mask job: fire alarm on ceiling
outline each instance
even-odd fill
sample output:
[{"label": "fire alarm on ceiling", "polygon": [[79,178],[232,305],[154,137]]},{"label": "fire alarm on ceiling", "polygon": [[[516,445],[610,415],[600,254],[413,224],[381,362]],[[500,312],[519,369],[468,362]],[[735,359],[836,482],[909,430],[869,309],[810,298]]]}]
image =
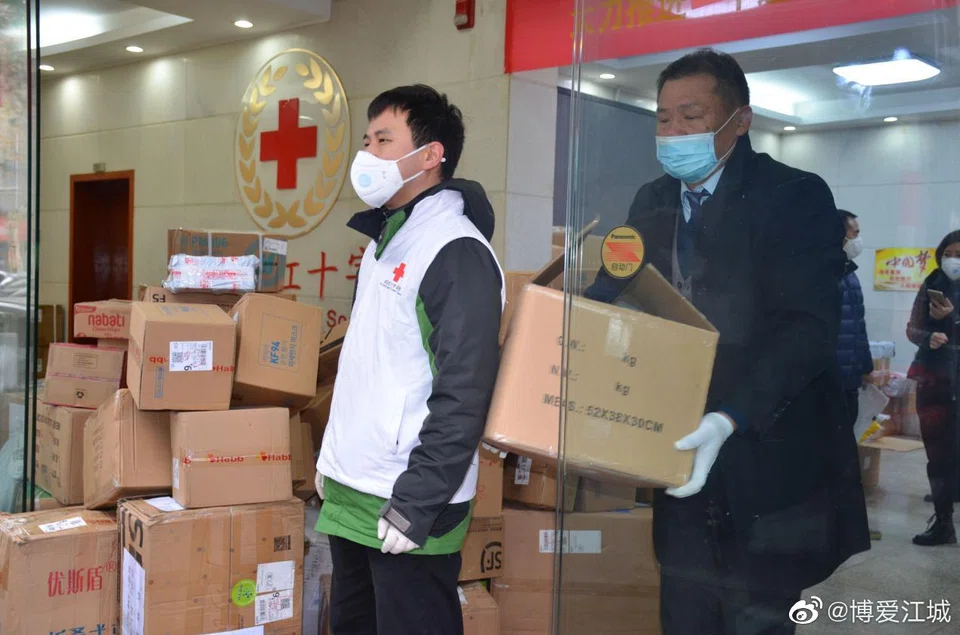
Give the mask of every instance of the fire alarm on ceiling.
[{"label": "fire alarm on ceiling", "polygon": [[454,23],[459,31],[473,28],[475,23],[475,0],[456,0],[456,10],[454,19]]}]

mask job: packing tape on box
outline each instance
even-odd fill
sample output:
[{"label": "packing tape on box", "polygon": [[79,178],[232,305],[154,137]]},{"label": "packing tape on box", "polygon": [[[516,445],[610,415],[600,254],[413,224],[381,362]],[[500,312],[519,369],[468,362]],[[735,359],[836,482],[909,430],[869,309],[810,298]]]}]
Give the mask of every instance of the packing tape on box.
[{"label": "packing tape on box", "polygon": [[241,464],[268,465],[284,462],[292,462],[292,454],[262,452],[255,454],[225,456],[208,452],[203,455],[188,449],[180,461],[182,465],[189,467],[200,466],[225,466]]}]

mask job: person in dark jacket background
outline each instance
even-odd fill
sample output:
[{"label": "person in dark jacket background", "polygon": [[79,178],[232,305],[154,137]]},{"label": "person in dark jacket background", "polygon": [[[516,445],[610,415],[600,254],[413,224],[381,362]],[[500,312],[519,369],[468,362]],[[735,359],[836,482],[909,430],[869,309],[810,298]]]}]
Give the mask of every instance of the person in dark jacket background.
[{"label": "person in dark jacket background", "polygon": [[953,517],[953,507],[958,494],[958,459],[960,444],[958,439],[957,374],[960,363],[960,316],[956,309],[960,303],[960,231],[953,231],[942,240],[935,254],[937,268],[927,278],[916,296],[907,330],[907,338],[919,348],[907,377],[917,380],[917,407],[924,446],[928,459],[927,470],[935,511],[926,531],[914,537],[913,543],[924,547],[957,543]]},{"label": "person in dark jacket background", "polygon": [[852,425],[857,419],[859,412],[858,402],[860,389],[864,383],[864,378],[872,372],[873,366],[866,329],[864,299],[861,285],[856,272],[858,267],[854,261],[862,251],[862,242],[857,216],[847,210],[838,210],[846,228],[843,246],[847,259],[843,276],[841,280],[842,304],[840,331],[838,336],[837,351],[838,362],[840,366],[842,383],[846,397],[849,419]]}]

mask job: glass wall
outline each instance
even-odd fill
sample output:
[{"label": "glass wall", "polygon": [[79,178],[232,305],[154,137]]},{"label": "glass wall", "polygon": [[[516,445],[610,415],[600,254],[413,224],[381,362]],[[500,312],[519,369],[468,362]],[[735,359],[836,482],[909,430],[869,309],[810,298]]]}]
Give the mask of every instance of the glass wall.
[{"label": "glass wall", "polygon": [[37,46],[38,1],[4,0],[0,5],[0,512],[16,512],[32,509],[34,494],[30,485],[33,467],[32,447],[34,398],[36,394],[37,266],[38,215],[37,211],[38,156],[37,134],[38,90]]},{"label": "glass wall", "polygon": [[[563,536],[556,557],[554,633],[570,634],[743,635],[765,633],[954,633],[960,586],[953,508],[960,495],[957,370],[960,363],[960,177],[960,13],[954,0],[870,2],[850,0],[750,0],[601,2],[571,2],[573,65],[560,70],[556,203],[563,217],[566,252],[560,451],[563,481],[557,521]],[[564,501],[579,488],[575,506]]]}]

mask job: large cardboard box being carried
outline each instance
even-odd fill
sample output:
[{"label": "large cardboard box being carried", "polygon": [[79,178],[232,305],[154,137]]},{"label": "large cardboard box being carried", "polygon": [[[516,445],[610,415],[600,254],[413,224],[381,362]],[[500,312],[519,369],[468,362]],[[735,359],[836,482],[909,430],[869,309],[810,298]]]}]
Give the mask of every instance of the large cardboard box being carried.
[{"label": "large cardboard box being carried", "polygon": [[122,384],[125,356],[124,351],[115,349],[103,349],[93,346],[59,343],[50,345],[49,358],[45,381],[44,402],[54,405],[93,409],[98,407],[118,390]]},{"label": "large cardboard box being carried", "polygon": [[211,305],[163,304],[135,302],[131,316],[130,355],[127,371],[127,382],[137,407],[143,410],[224,410],[229,409],[235,358],[235,323],[221,308]]},{"label": "large cardboard box being carried", "polygon": [[504,555],[503,551],[504,531],[504,522],[502,517],[495,518],[472,518],[461,552],[462,564],[458,580],[462,582],[469,581],[484,580],[500,576],[502,572]]},{"label": "large cardboard box being carried", "polygon": [[286,271],[287,239],[281,235],[266,235],[252,232],[218,231],[179,228],[168,230],[168,257],[177,254],[200,256],[232,257],[250,255],[257,256],[260,261],[258,277],[258,291],[269,292],[278,292],[282,290],[285,282]]},{"label": "large cardboard box being carried", "polygon": [[172,464],[170,414],[164,411],[141,411],[136,406],[129,390],[121,389],[88,418],[83,433],[84,460],[83,479],[83,501],[86,508],[93,509],[114,506],[121,498],[169,492],[172,485]]},{"label": "large cardboard box being carried", "polygon": [[120,339],[125,339],[129,337],[131,309],[131,302],[127,300],[108,300],[96,302],[82,302],[74,304],[73,329],[75,338]]},{"label": "large cardboard box being carried", "polygon": [[319,308],[287,300],[279,296],[252,293],[244,296],[229,313],[237,324],[238,348],[232,402],[233,406],[281,406],[298,410],[308,405],[316,393],[323,315]]},{"label": "large cardboard box being carried", "polygon": [[216,412],[176,412],[171,415],[173,459],[173,497],[182,506],[192,508],[274,502],[292,498],[292,479],[289,411],[283,408],[253,408]]},{"label": "large cardboard box being carried", "polygon": [[297,499],[276,503],[195,510],[178,510],[170,498],[153,501],[140,499],[122,502],[119,509],[122,562],[121,598],[125,633],[199,635],[262,626],[264,635],[300,635],[303,603],[304,513],[303,503]]},{"label": "large cardboard box being carried", "polygon": [[464,635],[500,635],[500,614],[496,603],[487,591],[483,584],[478,582],[461,585],[458,589],[463,617]]},{"label": "large cardboard box being carried", "polygon": [[48,404],[37,403],[36,449],[36,484],[50,493],[63,505],[83,504],[83,470],[84,462],[83,443],[84,425],[92,410],[53,406]]},{"label": "large cardboard box being carried", "polygon": [[111,514],[74,508],[5,516],[0,521],[0,620],[0,631],[5,635],[28,635],[80,633],[110,635],[117,626],[118,588],[118,532],[115,517]]},{"label": "large cardboard box being carried", "polygon": [[492,580],[493,596],[501,611],[501,632],[505,635],[549,635],[553,602],[555,553],[558,543],[563,551],[563,571],[560,591],[563,597],[560,619],[560,633],[602,633],[606,635],[660,635],[659,572],[653,549],[651,508],[638,508],[628,512],[572,513],[565,516],[563,536],[557,537],[555,512],[506,508],[504,512],[504,549],[507,554],[501,577]]},{"label": "large cardboard box being carried", "polygon": [[[566,410],[565,459],[568,468],[588,476],[677,487],[690,479],[694,453],[676,451],[673,443],[694,430],[703,416],[718,339],[717,330],[650,265],[640,270],[619,297],[616,306],[574,296],[570,335],[563,335],[564,293],[544,287],[562,271],[563,262],[554,260],[524,288],[511,323],[485,431],[485,440],[493,446],[547,461],[556,461],[559,436],[559,410]],[[560,397],[562,373],[569,379],[564,402]],[[565,349],[567,368],[561,367]]]}]

